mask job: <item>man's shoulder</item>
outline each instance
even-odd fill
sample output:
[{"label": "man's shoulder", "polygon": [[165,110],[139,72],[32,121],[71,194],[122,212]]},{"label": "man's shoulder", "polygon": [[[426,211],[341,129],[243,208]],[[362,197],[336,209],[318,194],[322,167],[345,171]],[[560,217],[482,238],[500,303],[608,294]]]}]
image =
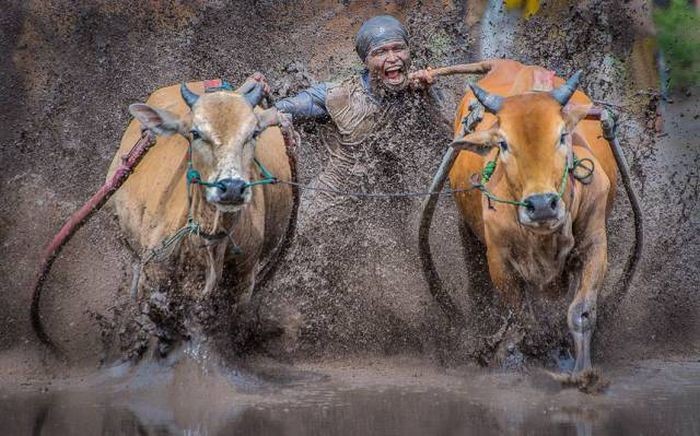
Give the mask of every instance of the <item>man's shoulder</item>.
[{"label": "man's shoulder", "polygon": [[328,108],[339,108],[346,107],[351,104],[351,102],[359,99],[363,100],[370,97],[364,92],[360,76],[353,76],[330,85],[328,89],[326,103]]},{"label": "man's shoulder", "polygon": [[350,77],[340,81],[328,83],[328,97],[334,96],[333,97],[345,96],[350,95],[355,87],[355,82],[357,82],[356,77]]}]

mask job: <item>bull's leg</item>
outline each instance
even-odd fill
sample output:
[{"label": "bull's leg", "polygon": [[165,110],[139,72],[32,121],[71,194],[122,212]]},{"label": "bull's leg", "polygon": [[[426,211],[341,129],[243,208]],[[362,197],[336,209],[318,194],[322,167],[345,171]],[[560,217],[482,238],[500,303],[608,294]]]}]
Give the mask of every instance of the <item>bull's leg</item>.
[{"label": "bull's leg", "polygon": [[586,234],[584,242],[577,248],[578,254],[584,258],[581,266],[580,283],[568,310],[567,322],[574,341],[576,357],[574,369],[574,374],[591,369],[591,341],[596,322],[596,311],[597,297],[607,269],[607,240],[604,224],[592,234]]},{"label": "bull's leg", "polygon": [[497,333],[489,340],[493,349],[493,361],[503,367],[512,369],[523,366],[523,356],[519,349],[524,335],[518,323],[513,324],[511,320],[512,314],[517,314],[521,311],[522,303],[522,281],[508,264],[505,257],[510,255],[499,250],[487,250],[487,257],[490,276],[500,301],[508,312],[504,318],[504,323]]},{"label": "bull's leg", "polygon": [[499,250],[487,250],[487,257],[489,269],[489,274],[494,285],[502,301],[507,305],[515,312],[519,311],[522,302],[522,298],[520,286],[521,283],[512,268],[507,265],[505,257],[509,254],[500,253]]},{"label": "bull's leg", "polygon": [[250,301],[255,284],[254,279],[254,274],[250,272],[239,278],[239,281],[236,286],[235,294],[237,298],[237,303],[241,305],[247,305]]}]

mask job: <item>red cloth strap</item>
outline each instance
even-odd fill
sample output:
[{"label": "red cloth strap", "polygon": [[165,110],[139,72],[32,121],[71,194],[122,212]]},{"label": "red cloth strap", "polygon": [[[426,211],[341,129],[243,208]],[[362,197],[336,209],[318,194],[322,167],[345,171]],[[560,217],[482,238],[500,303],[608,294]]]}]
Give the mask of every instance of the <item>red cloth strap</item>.
[{"label": "red cloth strap", "polygon": [[211,92],[216,91],[221,89],[223,85],[223,81],[220,79],[212,79],[210,80],[206,80],[202,83],[204,83],[204,88],[205,92]]}]

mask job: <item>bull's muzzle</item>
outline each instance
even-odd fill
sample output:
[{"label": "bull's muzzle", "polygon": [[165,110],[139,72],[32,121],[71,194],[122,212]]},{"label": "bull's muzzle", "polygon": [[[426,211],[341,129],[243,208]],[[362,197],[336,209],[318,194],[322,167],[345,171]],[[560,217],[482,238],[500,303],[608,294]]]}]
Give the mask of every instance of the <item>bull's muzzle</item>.
[{"label": "bull's muzzle", "polygon": [[563,218],[563,206],[558,195],[555,193],[540,194],[530,195],[523,200],[524,206],[520,206],[519,214],[521,223],[527,225],[554,224]]},{"label": "bull's muzzle", "polygon": [[243,204],[245,201],[245,195],[248,184],[243,179],[237,178],[236,179],[229,178],[225,179],[217,180],[217,186],[209,189],[207,197],[208,201],[224,206],[234,206]]}]

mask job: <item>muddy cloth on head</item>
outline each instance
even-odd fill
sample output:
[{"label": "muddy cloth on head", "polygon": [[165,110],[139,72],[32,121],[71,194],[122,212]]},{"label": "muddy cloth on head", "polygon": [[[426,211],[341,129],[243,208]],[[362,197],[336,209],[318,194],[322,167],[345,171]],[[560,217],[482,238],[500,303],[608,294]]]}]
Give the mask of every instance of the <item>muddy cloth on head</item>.
[{"label": "muddy cloth on head", "polygon": [[408,45],[408,33],[402,24],[394,17],[387,15],[382,15],[370,19],[364,22],[357,34],[356,39],[356,51],[363,63],[372,49],[391,42],[404,42]]},{"label": "muddy cloth on head", "polygon": [[[435,340],[446,323],[444,315],[434,301],[423,278],[417,246],[417,225],[421,198],[361,199],[310,190],[303,191],[295,242],[283,262],[285,273],[277,275],[261,293],[260,311],[263,319],[276,324],[285,339],[284,352],[298,349],[319,350],[319,343],[330,354],[342,353],[347,350],[383,352],[418,350]],[[427,187],[451,138],[450,128],[441,116],[439,108],[429,93],[407,92],[379,101],[366,90],[360,75],[327,89],[326,109],[333,122],[327,124],[321,136],[328,153],[328,160],[312,183],[316,187],[352,191],[375,192],[423,191]],[[278,352],[274,345],[267,344],[271,351]]]}]

